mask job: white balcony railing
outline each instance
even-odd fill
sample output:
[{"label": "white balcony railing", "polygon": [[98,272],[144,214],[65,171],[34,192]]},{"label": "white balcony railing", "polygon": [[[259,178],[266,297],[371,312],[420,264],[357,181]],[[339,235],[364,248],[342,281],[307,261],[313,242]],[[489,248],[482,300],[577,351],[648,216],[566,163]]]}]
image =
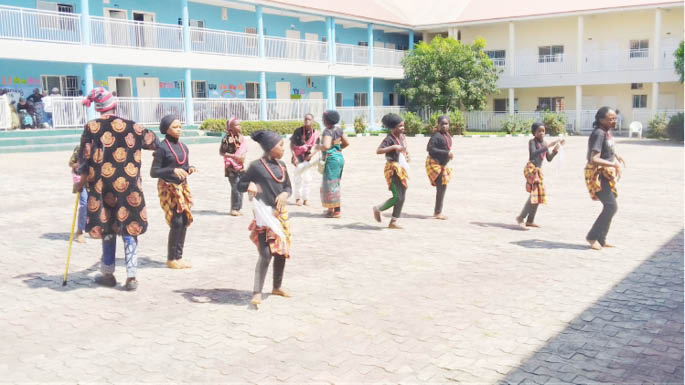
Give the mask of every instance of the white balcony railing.
[{"label": "white balcony railing", "polygon": [[369,110],[368,106],[362,106],[358,107],[336,107],[336,109],[340,115],[341,119],[339,124],[345,123],[346,129],[353,129],[354,125],[354,122],[357,117],[361,117],[364,122],[368,125],[368,116]]},{"label": "white balcony railing", "polygon": [[638,53],[633,50],[599,50],[587,52],[585,58],[582,68],[584,72],[609,71],[636,70],[644,70],[653,68],[653,60],[647,51],[642,50]]},{"label": "white balcony railing", "polygon": [[369,61],[368,51],[368,47],[362,46],[353,45],[345,44],[336,44],[336,62],[341,64],[360,65],[364,66],[368,65]]},{"label": "white balcony railing", "polygon": [[555,54],[553,55],[521,55],[516,57],[515,66],[515,75],[518,76],[548,74],[555,74],[572,73],[576,72],[576,64],[574,56],[565,54]]},{"label": "white balcony railing", "polygon": [[194,52],[233,56],[245,56],[258,57],[258,37],[254,34],[250,34],[192,27],[190,28],[191,46],[191,50]]},{"label": "white balcony railing", "polygon": [[118,98],[117,116],[134,121],[141,124],[150,125],[158,124],[163,116],[170,115],[174,115],[185,124],[185,102],[183,98]]},{"label": "white balcony railing", "polygon": [[55,42],[73,44],[81,43],[80,14],[56,12],[24,8],[0,6],[0,38],[49,42]]},{"label": "white balcony railing", "polygon": [[299,100],[281,99],[267,99],[267,120],[300,120],[304,119],[305,114],[310,113],[313,115],[315,120],[320,120],[326,107],[327,99],[303,99]]},{"label": "white balcony railing", "polygon": [[400,114],[406,111],[406,108],[401,106],[374,106],[374,125],[379,126],[383,123],[380,122],[384,115],[391,113]]},{"label": "white balcony railing", "polygon": [[405,56],[407,51],[400,50],[375,47],[374,50],[374,55],[373,62],[374,66],[387,67],[398,68],[402,68],[402,61]]},{"label": "white balcony railing", "polygon": [[6,130],[12,128],[12,116],[9,102],[10,101],[7,95],[0,95],[0,130]]},{"label": "white balcony railing", "polygon": [[260,120],[260,99],[193,99],[194,115],[195,124],[200,124],[207,119],[230,119],[232,116],[245,121],[253,121]]},{"label": "white balcony railing", "polygon": [[315,62],[328,62],[327,43],[311,40],[305,40],[274,37],[268,36],[264,38],[265,50],[265,56],[269,58],[289,60],[293,60]]},{"label": "white balcony railing", "polygon": [[83,127],[87,121],[86,114],[86,109],[82,103],[83,97],[52,97],[53,119],[53,128],[66,128]]},{"label": "white balcony railing", "polygon": [[182,27],[177,25],[115,19],[111,18],[96,17],[91,16],[91,44],[101,46],[174,51],[183,51]]}]

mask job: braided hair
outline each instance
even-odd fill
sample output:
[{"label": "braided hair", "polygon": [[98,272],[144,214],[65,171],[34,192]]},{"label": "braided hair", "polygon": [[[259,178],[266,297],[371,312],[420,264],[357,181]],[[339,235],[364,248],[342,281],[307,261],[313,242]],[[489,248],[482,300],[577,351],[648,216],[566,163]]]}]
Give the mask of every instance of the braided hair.
[{"label": "braided hair", "polygon": [[611,109],[611,108],[607,106],[602,106],[604,107],[599,108],[596,113],[595,115],[595,119],[592,125],[595,129],[601,127],[600,120],[605,118],[607,113],[612,110]]}]

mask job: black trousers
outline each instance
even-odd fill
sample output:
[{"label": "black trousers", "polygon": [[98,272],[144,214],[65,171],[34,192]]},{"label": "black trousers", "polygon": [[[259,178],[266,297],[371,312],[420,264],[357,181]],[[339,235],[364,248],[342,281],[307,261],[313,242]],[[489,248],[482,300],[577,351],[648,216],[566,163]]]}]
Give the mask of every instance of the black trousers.
[{"label": "black trousers", "polygon": [[[272,256],[269,246],[266,240],[266,232],[259,233],[259,244],[258,248],[259,252],[259,259],[256,263],[253,293],[260,293],[262,292],[266,275]],[[274,260],[273,267],[273,289],[280,289],[282,282],[285,264],[285,257],[276,255],[273,255]]]},{"label": "black trousers", "polygon": [[521,219],[526,221],[526,223],[534,223],[535,216],[539,205],[537,204],[532,204],[530,201],[530,196],[526,201],[520,216]]},{"label": "black trousers", "polygon": [[184,212],[182,213],[175,213],[172,218],[170,228],[168,240],[168,261],[176,260],[180,260],[182,257],[187,228],[187,217]]},{"label": "black trousers", "polygon": [[442,175],[439,175],[435,182],[436,186],[436,198],[434,211],[434,215],[441,214],[443,208],[443,204],[447,186],[442,183]]},{"label": "black trousers", "polygon": [[606,239],[612,220],[618,209],[616,198],[612,192],[609,181],[600,175],[601,191],[597,193],[597,196],[603,205],[603,209],[597,218],[587,236],[586,239],[592,241],[598,241],[602,246],[606,243]]},{"label": "black trousers", "polygon": [[238,191],[238,184],[240,180],[244,175],[243,171],[239,173],[237,172],[231,172],[228,177],[231,188],[231,210],[236,210],[238,211],[242,209],[242,204],[243,194]]},{"label": "black trousers", "polygon": [[393,175],[391,182],[391,191],[393,195],[392,197],[382,204],[379,208],[380,211],[383,211],[393,207],[393,211],[392,216],[393,219],[399,219],[402,211],[403,205],[405,201],[407,188],[403,185],[401,179],[397,175]]}]

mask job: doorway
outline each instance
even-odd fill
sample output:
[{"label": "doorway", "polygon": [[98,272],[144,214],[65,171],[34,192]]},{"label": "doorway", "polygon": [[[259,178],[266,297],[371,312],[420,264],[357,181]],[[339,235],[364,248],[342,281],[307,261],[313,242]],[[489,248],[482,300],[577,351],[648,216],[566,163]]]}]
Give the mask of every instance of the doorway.
[{"label": "doorway", "polygon": [[276,82],[276,99],[290,99],[290,82]]},{"label": "doorway", "polygon": [[132,89],[132,79],[129,77],[109,77],[108,80],[109,90],[116,93],[117,97],[129,98],[133,96]]},{"label": "doorway", "polygon": [[155,33],[153,24],[155,20],[155,14],[147,12],[133,11],[132,16],[135,23],[134,33],[135,45],[137,47],[155,47]]},{"label": "doorway", "polygon": [[125,22],[127,19],[127,10],[111,9],[104,9],[105,17],[109,19],[113,19],[112,22],[105,23],[105,35],[108,44],[116,46],[129,46],[129,36],[127,26]]},{"label": "doorway", "polygon": [[247,82],[246,85],[246,98],[249,99],[259,99],[260,97],[260,87],[258,82]]},{"label": "doorway", "polygon": [[136,79],[137,93],[138,97],[145,98],[160,98],[159,83],[159,78],[151,77],[138,77]]}]

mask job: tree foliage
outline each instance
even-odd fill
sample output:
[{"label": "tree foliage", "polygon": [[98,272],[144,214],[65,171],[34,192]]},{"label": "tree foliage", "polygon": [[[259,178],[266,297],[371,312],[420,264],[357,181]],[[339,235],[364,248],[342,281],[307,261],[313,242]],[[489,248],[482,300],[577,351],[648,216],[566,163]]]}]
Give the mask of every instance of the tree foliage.
[{"label": "tree foliage", "polygon": [[684,81],[684,56],[685,52],[684,46],[685,42],[681,41],[678,49],[674,53],[675,60],[674,63],[675,68],[680,77],[680,82],[683,83]]},{"label": "tree foliage", "polygon": [[484,39],[479,38],[472,44],[464,44],[451,38],[444,38],[437,36],[429,43],[422,42],[416,45],[412,53],[405,58],[404,63],[405,78],[398,86],[398,92],[405,96],[409,107],[414,109],[428,105],[433,111],[452,111],[463,107],[468,110],[477,110],[485,107],[487,96],[496,92],[497,88],[498,71],[483,50],[486,44]]}]

